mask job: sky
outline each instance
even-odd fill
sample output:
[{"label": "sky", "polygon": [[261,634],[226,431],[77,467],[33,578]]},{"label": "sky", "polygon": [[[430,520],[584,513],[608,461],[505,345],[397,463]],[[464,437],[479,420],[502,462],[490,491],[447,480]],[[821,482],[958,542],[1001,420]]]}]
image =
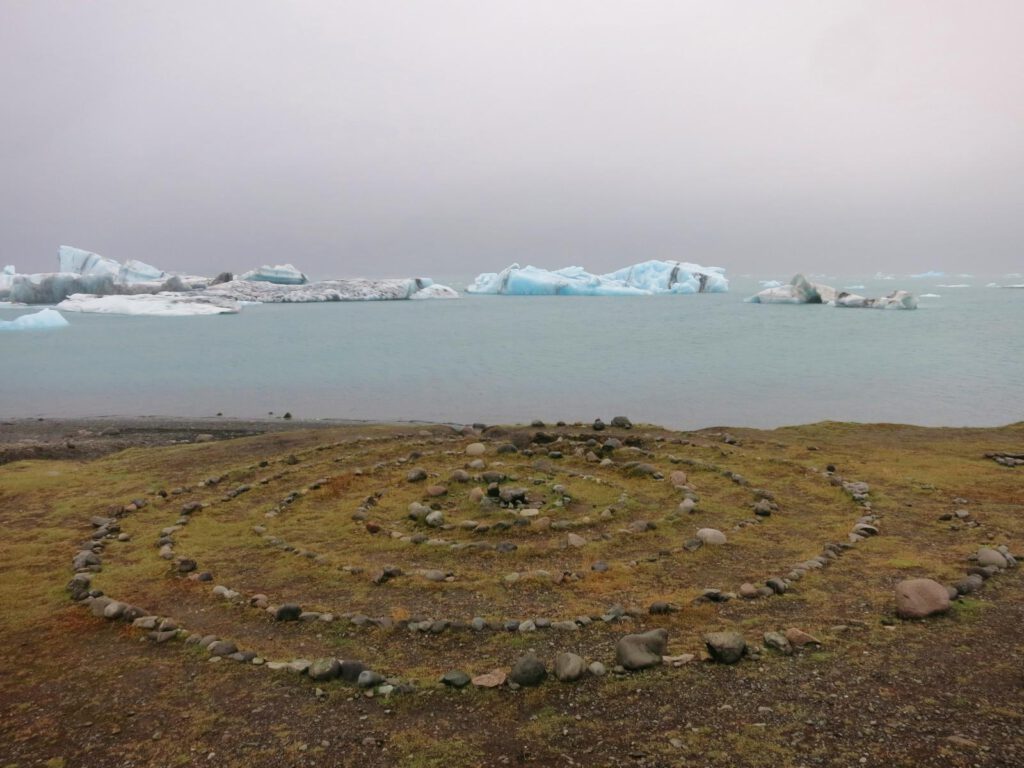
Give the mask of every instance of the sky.
[{"label": "sky", "polygon": [[136,258],[169,270],[208,274],[288,262],[318,277],[472,275],[518,262],[553,268],[573,264],[600,272],[655,257],[723,266],[731,273],[922,271],[1024,272],[1024,3],[1014,0],[791,1],[585,0],[162,1],[0,0],[0,261],[25,272],[54,270],[58,245],[76,245],[120,261]]}]

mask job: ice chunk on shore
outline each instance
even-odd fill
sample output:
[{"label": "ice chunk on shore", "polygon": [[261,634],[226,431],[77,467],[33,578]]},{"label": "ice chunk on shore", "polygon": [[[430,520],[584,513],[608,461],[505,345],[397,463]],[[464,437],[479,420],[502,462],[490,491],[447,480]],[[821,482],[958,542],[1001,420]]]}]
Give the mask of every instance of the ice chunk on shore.
[{"label": "ice chunk on shore", "polygon": [[702,266],[684,262],[650,260],[601,275],[595,275],[580,267],[568,267],[552,271],[536,267],[513,264],[498,273],[481,273],[466,291],[475,294],[612,296],[672,293],[685,294],[728,291],[728,283],[722,268]]},{"label": "ice chunk on shore", "polygon": [[[302,285],[284,285],[258,281],[236,280],[211,286],[203,294],[224,297],[239,301],[263,303],[293,303],[382,300],[401,300],[413,298],[426,289],[432,289],[436,293],[445,286],[437,286],[428,278],[410,278],[406,279],[358,279],[321,281]],[[426,294],[418,298],[435,298],[439,297]],[[446,288],[449,293],[456,294],[452,289]]]},{"label": "ice chunk on shore", "polygon": [[281,285],[302,285],[308,283],[308,277],[290,264],[270,266],[265,265],[243,274],[237,279],[255,282],[264,282]]},{"label": "ice chunk on shore", "polygon": [[86,313],[154,316],[167,317],[226,314],[238,313],[240,306],[237,302],[220,297],[206,296],[201,293],[180,294],[164,292],[155,294],[115,295],[98,296],[86,294],[73,294],[58,304],[57,308],[62,310]]},{"label": "ice chunk on shore", "polygon": [[0,320],[0,331],[39,330],[63,327],[69,325],[68,321],[57,311],[53,309],[43,309],[38,312],[22,315],[10,321]]}]

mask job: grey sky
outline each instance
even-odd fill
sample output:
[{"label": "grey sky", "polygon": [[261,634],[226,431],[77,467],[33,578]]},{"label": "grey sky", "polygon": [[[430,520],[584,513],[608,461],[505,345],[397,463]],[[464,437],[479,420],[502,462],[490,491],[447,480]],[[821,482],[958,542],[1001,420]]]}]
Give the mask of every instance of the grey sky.
[{"label": "grey sky", "polygon": [[1024,2],[820,2],[601,2],[597,0],[345,2],[0,0],[0,261],[31,272],[55,269],[57,244],[75,244],[119,260],[138,258],[164,268],[209,273],[289,260],[314,275],[444,275],[493,271],[514,260],[552,267],[575,263],[600,271],[648,258],[675,258],[725,266],[730,272],[955,270],[999,272],[1024,270]]}]

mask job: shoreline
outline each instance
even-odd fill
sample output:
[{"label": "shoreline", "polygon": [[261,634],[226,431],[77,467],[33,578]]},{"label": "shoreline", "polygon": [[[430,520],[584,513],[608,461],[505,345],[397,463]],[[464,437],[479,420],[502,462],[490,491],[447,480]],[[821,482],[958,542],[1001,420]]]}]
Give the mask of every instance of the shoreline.
[{"label": "shoreline", "polygon": [[[153,416],[40,417],[0,418],[0,465],[15,461],[43,459],[60,460],[91,460],[130,448],[190,444],[297,431],[376,427],[381,428],[408,427],[462,429],[472,425],[466,424],[417,420],[342,419],[338,418],[302,419],[273,416],[250,418],[219,416],[187,417]],[[941,430],[984,431],[1024,426],[1024,420],[995,426],[957,425],[936,426],[894,422],[823,421],[783,425],[770,429],[733,425],[716,425],[684,430],[653,424],[637,424],[637,428],[668,434],[694,434],[749,430],[760,432],[805,428],[829,424],[863,427]],[[546,428],[554,430],[592,428],[590,422],[572,422],[562,427],[547,423]],[[530,422],[494,424],[489,426],[531,428]]]}]

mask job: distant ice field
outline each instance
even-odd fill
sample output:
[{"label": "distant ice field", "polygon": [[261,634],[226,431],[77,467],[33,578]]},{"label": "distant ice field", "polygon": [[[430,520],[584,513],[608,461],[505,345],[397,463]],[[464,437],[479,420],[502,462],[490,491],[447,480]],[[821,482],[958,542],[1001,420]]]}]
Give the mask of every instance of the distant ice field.
[{"label": "distant ice field", "polygon": [[[827,419],[986,427],[1024,419],[1024,291],[984,287],[990,282],[1019,283],[1020,279],[929,277],[889,280],[851,276],[831,278],[834,285],[864,285],[869,297],[905,287],[921,297],[918,312],[850,312],[823,307],[744,304],[765,279],[789,280],[786,274],[747,277],[730,275],[730,292],[679,296],[465,296],[459,301],[375,302],[248,306],[241,314],[203,317],[140,317],[65,313],[68,327],[0,334],[0,417],[52,416],[262,416],[290,411],[295,417],[500,423],[539,419],[590,420],[618,415],[679,428],[725,425],[768,427]],[[41,309],[0,307],[0,321]],[[953,282],[971,287],[940,290]]]}]

